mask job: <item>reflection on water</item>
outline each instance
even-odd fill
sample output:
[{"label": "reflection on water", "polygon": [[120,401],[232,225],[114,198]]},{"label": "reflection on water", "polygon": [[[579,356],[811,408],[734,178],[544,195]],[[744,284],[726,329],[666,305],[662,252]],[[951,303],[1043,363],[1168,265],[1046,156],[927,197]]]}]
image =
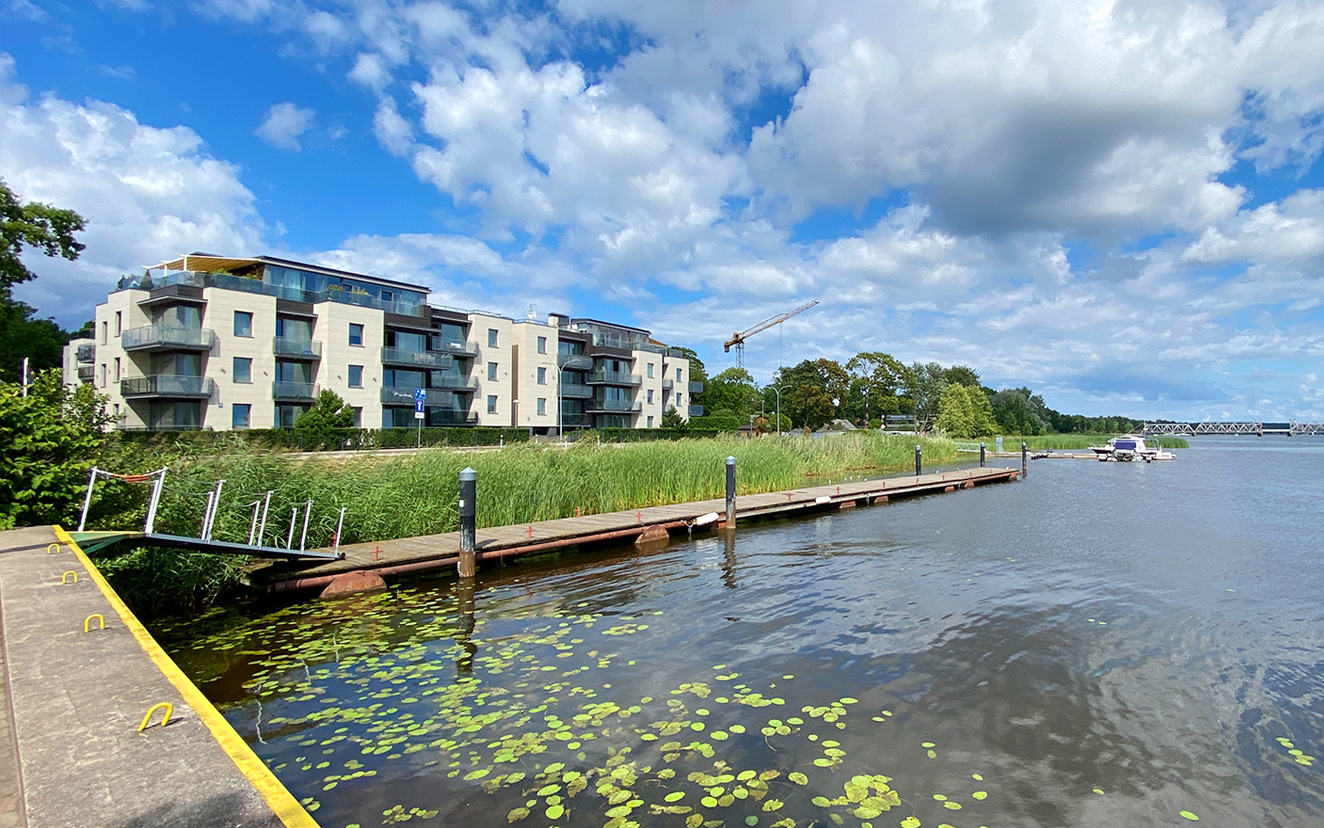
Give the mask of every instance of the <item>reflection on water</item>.
[{"label": "reflection on water", "polygon": [[378,595],[214,615],[161,632],[164,642],[289,788],[328,826],[421,821],[428,824],[609,826],[652,825],[851,825],[1055,826],[1180,824],[1183,809],[1214,825],[1307,825],[1324,821],[1320,775],[1324,641],[1319,525],[1324,512],[1324,439],[1204,438],[1167,465],[1037,460],[1024,482],[673,541],[663,547],[529,561],[484,573],[475,590],[460,589],[453,579],[415,581]]}]

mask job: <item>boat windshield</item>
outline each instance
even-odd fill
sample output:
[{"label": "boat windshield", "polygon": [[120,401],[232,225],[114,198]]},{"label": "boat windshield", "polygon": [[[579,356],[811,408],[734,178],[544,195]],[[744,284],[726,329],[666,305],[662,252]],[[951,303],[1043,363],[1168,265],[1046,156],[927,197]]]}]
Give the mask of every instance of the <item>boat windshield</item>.
[{"label": "boat windshield", "polygon": [[1133,450],[1136,448],[1136,441],[1125,441],[1119,440],[1114,442],[1114,446],[1116,449]]}]

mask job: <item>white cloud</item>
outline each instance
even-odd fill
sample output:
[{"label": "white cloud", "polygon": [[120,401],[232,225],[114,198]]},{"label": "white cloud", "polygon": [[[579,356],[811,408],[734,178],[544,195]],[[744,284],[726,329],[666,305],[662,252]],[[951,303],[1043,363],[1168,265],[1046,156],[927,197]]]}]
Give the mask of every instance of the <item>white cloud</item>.
[{"label": "white cloud", "polygon": [[291,150],[298,152],[301,148],[298,138],[310,129],[316,114],[315,110],[301,108],[290,102],[272,105],[260,126],[255,130],[255,134],[267,143],[277,148]]},{"label": "white cloud", "polygon": [[52,95],[29,101],[26,90],[14,81],[12,58],[0,52],[0,151],[0,166],[11,189],[23,199],[40,201],[77,211],[87,220],[86,230],[78,236],[87,248],[76,262],[30,255],[24,261],[40,278],[17,288],[18,297],[58,316],[67,325],[81,324],[122,274],[140,272],[142,266],[192,250],[253,251],[261,244],[263,229],[251,192],[238,180],[238,167],[209,156],[201,138],[187,127],[156,128],[139,123],[133,113],[99,100],[76,104]]}]

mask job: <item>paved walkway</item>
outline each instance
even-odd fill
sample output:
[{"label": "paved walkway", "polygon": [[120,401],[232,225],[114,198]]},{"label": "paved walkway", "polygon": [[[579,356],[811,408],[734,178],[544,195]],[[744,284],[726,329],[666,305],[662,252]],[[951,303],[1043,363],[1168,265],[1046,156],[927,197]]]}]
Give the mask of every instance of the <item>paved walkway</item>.
[{"label": "paved walkway", "polygon": [[[0,826],[104,828],[280,826],[316,828],[315,823],[127,611],[81,553],[60,542],[57,555],[47,549],[59,540],[50,526],[0,532],[0,659],[0,698]],[[154,724],[141,733],[137,729],[147,709],[162,701],[174,705],[169,726]],[[94,618],[84,633],[84,620],[95,613],[105,618],[105,631]]]}]

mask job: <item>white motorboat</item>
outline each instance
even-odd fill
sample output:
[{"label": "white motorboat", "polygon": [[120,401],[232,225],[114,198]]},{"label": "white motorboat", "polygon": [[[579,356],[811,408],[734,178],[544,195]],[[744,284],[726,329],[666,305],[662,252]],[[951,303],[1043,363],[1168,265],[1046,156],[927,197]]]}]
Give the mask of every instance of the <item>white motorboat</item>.
[{"label": "white motorboat", "polygon": [[1135,435],[1124,435],[1110,439],[1105,446],[1094,446],[1090,447],[1100,461],[1116,460],[1120,462],[1166,460],[1175,460],[1175,454],[1161,448],[1148,446],[1144,437]]}]

